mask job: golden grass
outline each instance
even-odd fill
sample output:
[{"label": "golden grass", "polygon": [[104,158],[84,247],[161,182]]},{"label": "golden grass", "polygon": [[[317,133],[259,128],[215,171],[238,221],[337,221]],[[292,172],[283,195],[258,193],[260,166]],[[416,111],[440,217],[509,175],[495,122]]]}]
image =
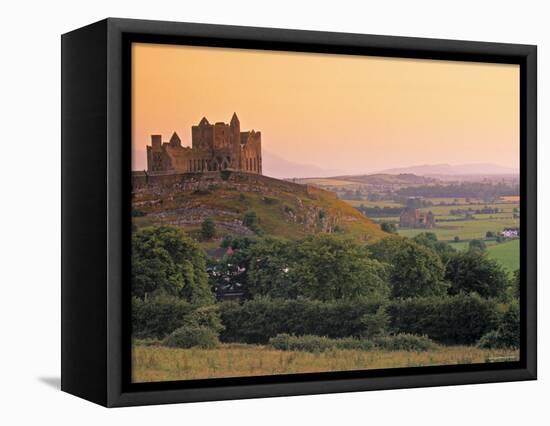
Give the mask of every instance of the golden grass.
[{"label": "golden grass", "polygon": [[464,346],[442,347],[438,350],[426,352],[386,351],[361,351],[339,350],[317,354],[302,352],[290,352],[275,350],[267,346],[245,345],[223,345],[219,348],[207,350],[201,349],[177,349],[158,346],[148,346],[135,342],[132,351],[133,382],[147,382],[249,376],[371,369],[481,363],[515,360],[519,359],[519,350],[488,350]]}]

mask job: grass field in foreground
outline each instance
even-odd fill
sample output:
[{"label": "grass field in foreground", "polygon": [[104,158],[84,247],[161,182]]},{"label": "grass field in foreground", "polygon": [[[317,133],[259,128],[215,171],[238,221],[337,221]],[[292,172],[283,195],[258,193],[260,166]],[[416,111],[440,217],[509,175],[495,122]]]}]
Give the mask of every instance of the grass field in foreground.
[{"label": "grass field in foreground", "polygon": [[177,349],[158,346],[148,346],[135,342],[132,351],[132,382],[144,382],[266,375],[373,369],[441,365],[467,364],[515,360],[519,359],[519,350],[489,350],[463,346],[442,347],[437,350],[427,352],[385,351],[358,351],[340,350],[321,353],[291,352],[275,350],[267,346],[251,345],[223,345],[216,349]]}]

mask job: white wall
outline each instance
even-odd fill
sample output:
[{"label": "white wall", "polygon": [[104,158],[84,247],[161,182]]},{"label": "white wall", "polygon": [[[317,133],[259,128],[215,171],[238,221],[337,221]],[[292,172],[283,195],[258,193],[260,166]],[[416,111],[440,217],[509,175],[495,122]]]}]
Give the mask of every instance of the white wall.
[{"label": "white wall", "polygon": [[[51,423],[160,425],[175,422],[182,424],[259,424],[266,425],[297,424],[423,424],[436,425],[497,424],[502,425],[543,424],[543,418],[548,419],[548,350],[548,268],[541,267],[539,277],[540,323],[539,382],[531,382],[314,396],[107,410],[60,392],[53,387],[59,378],[60,332],[60,34],[108,16],[350,32],[539,44],[539,94],[540,216],[547,219],[549,207],[549,171],[548,120],[550,109],[546,77],[550,76],[548,14],[543,1],[393,1],[250,1],[114,1],[19,1],[2,2],[0,90],[2,149],[0,222],[2,247],[0,307],[1,346],[0,353],[0,388],[1,398],[0,421],[4,424]],[[549,228],[545,220],[540,220],[540,260],[548,255]]]}]

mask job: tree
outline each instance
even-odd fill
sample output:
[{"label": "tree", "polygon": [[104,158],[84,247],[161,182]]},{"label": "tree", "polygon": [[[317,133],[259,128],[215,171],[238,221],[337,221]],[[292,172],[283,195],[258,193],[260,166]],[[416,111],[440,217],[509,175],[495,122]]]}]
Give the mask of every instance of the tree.
[{"label": "tree", "polygon": [[449,290],[449,294],[468,293],[474,292],[483,297],[504,297],[506,293],[506,289],[508,285],[508,277],[506,272],[498,262],[488,258],[486,253],[478,250],[467,250],[469,251],[459,252],[452,257],[447,265],[446,272],[446,279],[452,284]]},{"label": "tree", "polygon": [[211,218],[207,218],[202,222],[201,227],[201,235],[202,239],[207,240],[212,239],[216,234],[216,228],[214,222]]},{"label": "tree", "polygon": [[477,239],[472,239],[469,243],[469,248],[470,250],[474,250],[485,251],[486,249],[486,245],[484,241]]},{"label": "tree", "polygon": [[382,231],[393,234],[397,234],[397,228],[395,224],[390,222],[383,222],[382,224],[381,222],[381,227]]},{"label": "tree", "polygon": [[184,234],[181,229],[173,226],[155,226],[138,229],[132,236],[132,269],[131,273],[132,295],[140,299],[144,299],[151,295],[159,295],[164,294],[177,297],[193,304],[207,304],[213,302],[213,296],[209,287],[204,254],[194,241]]},{"label": "tree", "polygon": [[454,238],[454,242],[460,242],[460,240],[459,236],[455,236]]},{"label": "tree", "polygon": [[445,294],[448,286],[444,280],[445,267],[440,257],[435,251],[428,247],[418,244],[410,239],[404,238],[388,237],[370,246],[369,249],[375,259],[390,265],[390,282],[392,290],[392,296],[398,298],[428,296]]},{"label": "tree", "polygon": [[521,281],[520,270],[518,269],[514,271],[512,282],[512,289],[513,295],[514,297],[519,299],[521,291]]},{"label": "tree", "polygon": [[416,235],[413,239],[414,242],[430,249],[437,253],[440,257],[444,264],[446,264],[448,260],[456,251],[451,245],[447,243],[442,241],[438,241],[436,234],[432,232],[424,232]]},{"label": "tree", "polygon": [[249,290],[252,296],[264,295],[281,298],[292,298],[303,297],[319,300],[351,300],[362,297],[373,298],[382,298],[387,296],[389,292],[386,269],[381,263],[368,257],[368,252],[362,247],[351,241],[324,234],[319,234],[298,242],[270,241],[252,246],[250,252],[250,270],[248,276]]},{"label": "tree", "polygon": [[392,296],[398,298],[436,296],[443,295],[446,293],[448,285],[444,281],[445,268],[439,256],[432,250],[426,247],[421,246],[412,242],[408,242],[407,244],[403,245],[393,258],[390,280],[392,285]]},{"label": "tree", "polygon": [[487,231],[485,236],[487,239],[494,238],[495,238],[495,233],[492,231]]}]

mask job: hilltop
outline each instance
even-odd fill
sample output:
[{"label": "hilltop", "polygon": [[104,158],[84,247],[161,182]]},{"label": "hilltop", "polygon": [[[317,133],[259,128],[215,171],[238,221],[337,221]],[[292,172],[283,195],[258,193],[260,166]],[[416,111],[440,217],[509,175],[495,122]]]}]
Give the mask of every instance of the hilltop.
[{"label": "hilltop", "polygon": [[[199,239],[201,223],[207,218],[211,218],[215,223],[218,236],[252,236],[259,232],[263,235],[289,239],[297,239],[316,233],[322,232],[351,237],[359,241],[375,241],[384,235],[380,228],[350,205],[338,199],[334,193],[307,185],[303,185],[259,175],[226,170],[222,172],[190,173],[147,175],[143,173],[133,173],[133,184],[132,203],[135,226],[143,226],[153,224],[170,224],[182,227],[186,232]],[[259,231],[254,231],[243,223],[244,214],[251,212],[256,214]],[[212,247],[213,242],[205,245]]]}]

